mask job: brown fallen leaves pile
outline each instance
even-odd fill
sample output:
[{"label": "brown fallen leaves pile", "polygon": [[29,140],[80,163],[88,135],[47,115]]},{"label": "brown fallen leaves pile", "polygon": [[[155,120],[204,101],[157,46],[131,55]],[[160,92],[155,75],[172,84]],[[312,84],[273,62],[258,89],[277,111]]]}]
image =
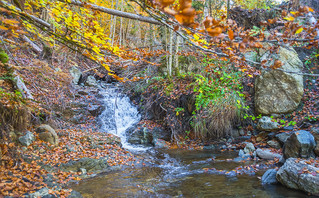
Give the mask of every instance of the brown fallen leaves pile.
[{"label": "brown fallen leaves pile", "polygon": [[[131,166],[135,160],[133,156],[127,151],[123,149],[117,144],[100,144],[98,148],[93,148],[87,139],[90,137],[91,142],[104,142],[112,136],[111,134],[100,133],[96,132],[89,133],[79,130],[72,129],[68,130],[59,130],[60,142],[58,146],[54,147],[40,140],[37,140],[28,147],[23,155],[28,156],[28,160],[19,159],[19,161],[14,161],[12,157],[4,155],[2,159],[2,164],[0,167],[0,197],[9,196],[18,197],[22,197],[27,193],[32,193],[48,185],[44,181],[44,177],[49,173],[53,175],[54,181],[62,185],[64,185],[71,180],[81,180],[80,176],[81,172],[65,172],[59,169],[60,165],[68,162],[71,160],[76,161],[85,157],[97,159],[108,157],[108,164],[111,166],[126,165]],[[71,190],[67,189],[57,190],[50,189],[49,192],[60,197],[66,197],[70,194]],[[50,172],[38,165],[38,162],[40,162],[53,167],[54,171]],[[75,149],[71,151],[67,151],[66,144]],[[11,144],[9,145],[13,147],[17,145]],[[16,149],[21,150],[17,146]],[[28,163],[24,161],[31,161]],[[88,173],[89,176],[92,173]]]}]

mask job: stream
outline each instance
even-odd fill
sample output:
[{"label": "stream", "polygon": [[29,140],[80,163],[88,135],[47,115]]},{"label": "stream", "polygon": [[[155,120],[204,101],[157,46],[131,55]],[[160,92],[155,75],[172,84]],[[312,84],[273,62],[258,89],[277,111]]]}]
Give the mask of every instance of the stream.
[{"label": "stream", "polygon": [[257,164],[253,161],[243,162],[236,162],[232,160],[238,156],[238,152],[234,151],[229,151],[223,152],[216,150],[184,150],[180,149],[168,150],[155,149],[151,147],[146,147],[139,145],[132,145],[127,142],[127,137],[126,130],[138,122],[141,118],[136,107],[131,102],[128,96],[120,92],[118,87],[109,84],[103,91],[103,99],[106,109],[100,117],[103,131],[114,134],[120,137],[122,142],[123,147],[136,155],[141,156],[151,160],[143,166],[138,166],[131,168],[124,168],[120,170],[100,175],[96,177],[84,180],[70,187],[79,192],[85,197],[99,198],[110,197],[218,197],[266,197],[275,198],[288,197],[293,198],[310,197],[301,192],[288,189],[280,185],[270,185],[262,186],[259,178],[267,169],[258,172],[248,171],[243,174],[236,174],[233,170],[239,167],[250,165],[264,166],[261,164]]}]

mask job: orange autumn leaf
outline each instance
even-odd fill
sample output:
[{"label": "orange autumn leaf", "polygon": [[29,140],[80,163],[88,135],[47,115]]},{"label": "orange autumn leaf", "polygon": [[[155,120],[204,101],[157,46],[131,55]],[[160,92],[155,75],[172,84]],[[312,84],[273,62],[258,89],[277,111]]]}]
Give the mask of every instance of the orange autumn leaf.
[{"label": "orange autumn leaf", "polygon": [[230,29],[228,32],[229,39],[232,40],[234,39],[234,34],[233,30]]}]

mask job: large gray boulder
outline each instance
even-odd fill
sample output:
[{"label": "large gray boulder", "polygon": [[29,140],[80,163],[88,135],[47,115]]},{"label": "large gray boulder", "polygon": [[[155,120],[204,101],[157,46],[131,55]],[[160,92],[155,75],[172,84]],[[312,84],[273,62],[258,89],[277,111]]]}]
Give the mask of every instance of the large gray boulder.
[{"label": "large gray boulder", "polygon": [[43,141],[47,142],[53,145],[58,145],[59,141],[58,135],[57,134],[54,129],[50,126],[45,124],[41,124],[36,130],[36,131],[38,134],[39,139]]},{"label": "large gray boulder", "polygon": [[264,116],[260,119],[259,120],[257,124],[257,129],[264,131],[273,131],[279,129],[279,124],[277,122],[273,121],[272,120],[271,118],[267,116]]},{"label": "large gray boulder", "polygon": [[316,143],[314,138],[312,134],[307,131],[302,130],[294,132],[293,132],[287,140],[284,146],[283,151],[284,157],[285,159],[292,158],[305,158],[314,157],[314,148],[316,147]]},{"label": "large gray boulder", "polygon": [[304,191],[305,192],[315,195],[319,196],[319,168],[317,168],[311,164],[307,164],[307,162],[303,160],[299,160],[295,158],[289,158],[285,163],[278,171],[276,177],[279,182],[284,185],[290,188]]},{"label": "large gray boulder", "polygon": [[81,80],[82,73],[78,67],[73,66],[69,71],[72,77],[73,77],[72,82],[72,83],[77,84],[79,84],[80,78]]},{"label": "large gray boulder", "polygon": [[[286,48],[280,47],[278,54],[270,54],[269,51],[262,50],[261,54],[260,61],[267,60],[266,66],[273,66],[275,59],[280,61],[284,64],[278,69],[267,71],[263,71],[261,75],[256,78],[255,85],[255,109],[258,114],[268,115],[275,114],[283,114],[291,112],[295,110],[299,104],[304,93],[303,76],[291,73],[287,73],[283,71],[299,72],[303,69],[303,65],[302,61],[298,58],[298,54],[296,52],[293,48]],[[253,60],[255,57],[250,56]]]}]

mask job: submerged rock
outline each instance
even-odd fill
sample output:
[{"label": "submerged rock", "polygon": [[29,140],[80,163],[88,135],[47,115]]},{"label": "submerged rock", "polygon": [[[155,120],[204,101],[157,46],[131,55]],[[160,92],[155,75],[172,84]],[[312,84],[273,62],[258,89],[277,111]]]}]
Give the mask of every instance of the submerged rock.
[{"label": "submerged rock", "polygon": [[273,131],[278,129],[279,128],[279,124],[276,122],[272,121],[272,119],[271,118],[267,116],[263,116],[258,122],[257,125],[257,129],[264,131]]},{"label": "submerged rock", "polygon": [[298,159],[294,158],[288,158],[285,163],[278,171],[276,177],[280,183],[290,188],[304,191],[304,192],[308,193],[319,196],[319,177],[318,175],[319,169],[303,160],[299,161]]},{"label": "submerged rock", "polygon": [[42,140],[46,142],[48,142],[53,145],[58,145],[59,141],[58,135],[52,127],[48,125],[42,124],[36,130],[36,132],[40,135],[38,135],[40,140]]},{"label": "submerged rock", "polygon": [[302,130],[294,132],[293,132],[286,142],[283,149],[284,158],[286,159],[291,158],[305,158],[314,157],[314,151],[313,151],[316,146],[316,144],[315,140],[313,136],[310,132]]},{"label": "submerged rock", "polygon": [[278,182],[277,177],[276,179],[277,170],[273,169],[270,169],[268,170],[264,173],[262,177],[261,182],[263,185],[270,184],[277,184]]},{"label": "submerged rock", "polygon": [[35,139],[34,134],[29,131],[27,131],[25,135],[20,137],[19,138],[19,142],[24,146],[29,146]]},{"label": "submerged rock", "polygon": [[86,169],[87,172],[91,172],[104,170],[110,167],[108,164],[107,159],[102,159],[104,158],[98,159],[89,158],[85,157],[86,158],[82,158],[76,161],[72,161],[72,160],[65,164],[63,164],[59,167],[64,171],[73,171],[78,172],[82,170],[80,169]]}]

